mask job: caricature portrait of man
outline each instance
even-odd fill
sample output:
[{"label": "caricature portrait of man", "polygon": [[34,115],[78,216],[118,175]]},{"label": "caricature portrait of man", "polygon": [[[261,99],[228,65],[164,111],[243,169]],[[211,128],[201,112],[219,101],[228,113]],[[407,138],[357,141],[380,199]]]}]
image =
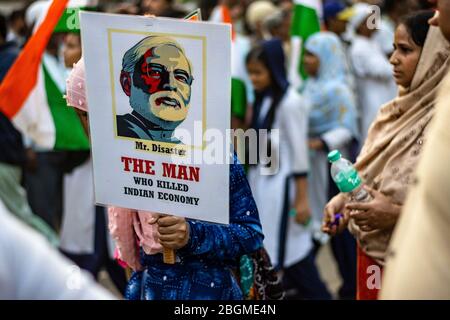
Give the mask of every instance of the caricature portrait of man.
[{"label": "caricature portrait of man", "polygon": [[183,49],[174,39],[162,36],[149,36],[140,41],[125,53],[123,57],[120,79],[121,86],[124,92],[128,96],[132,112],[124,115],[117,115],[117,132],[119,136],[173,143],[181,143],[174,135],[174,131],[187,117],[190,105],[191,95],[191,88],[193,81],[192,66]]}]

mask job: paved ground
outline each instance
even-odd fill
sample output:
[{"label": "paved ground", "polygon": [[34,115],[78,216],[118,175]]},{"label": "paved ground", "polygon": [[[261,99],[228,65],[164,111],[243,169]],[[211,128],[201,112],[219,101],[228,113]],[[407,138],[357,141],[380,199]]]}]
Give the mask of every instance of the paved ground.
[{"label": "paved ground", "polygon": [[121,294],[116,288],[110,279],[108,274],[106,271],[102,270],[99,274],[99,283],[102,285],[114,294],[117,298],[121,299],[123,298]]},{"label": "paved ground", "polygon": [[317,259],[317,263],[322,279],[326,284],[329,290],[335,298],[339,288],[341,284],[341,280],[338,271],[337,266],[333,257],[332,254],[331,248],[329,244],[327,244],[320,249]]}]

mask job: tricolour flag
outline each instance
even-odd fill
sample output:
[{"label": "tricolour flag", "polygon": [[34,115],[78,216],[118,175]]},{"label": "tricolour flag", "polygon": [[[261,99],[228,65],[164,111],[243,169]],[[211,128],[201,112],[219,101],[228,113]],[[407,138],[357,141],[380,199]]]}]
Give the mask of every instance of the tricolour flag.
[{"label": "tricolour flag", "polygon": [[292,45],[291,60],[289,69],[289,77],[291,84],[296,87],[300,86],[302,81],[306,76],[302,63],[304,51],[303,46],[308,37],[315,33],[320,31],[320,18],[322,10],[322,5],[320,0],[294,0],[294,9],[291,30],[291,47]]},{"label": "tricolour flag", "polygon": [[0,111],[5,114],[24,135],[32,140],[37,146],[48,149],[71,150],[89,149],[89,141],[73,108],[68,108],[64,96],[64,86],[60,85],[65,81],[63,74],[51,58],[43,58],[46,47],[54,30],[66,7],[68,0],[54,0],[47,12],[45,18],[28,42],[0,85]]}]

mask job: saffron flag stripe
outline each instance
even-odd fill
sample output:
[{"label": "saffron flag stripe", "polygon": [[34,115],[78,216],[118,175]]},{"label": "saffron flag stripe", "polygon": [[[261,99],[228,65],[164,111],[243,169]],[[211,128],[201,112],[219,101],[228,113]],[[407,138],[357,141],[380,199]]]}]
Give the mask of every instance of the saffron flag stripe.
[{"label": "saffron flag stripe", "polygon": [[[0,109],[10,120],[19,111],[27,99],[30,93],[36,84],[38,76],[38,71],[42,56],[53,31],[69,0],[54,0],[49,9],[45,19],[36,32],[27,43],[14,64],[9,70],[4,79],[0,85]],[[20,82],[20,86],[16,85]]]}]

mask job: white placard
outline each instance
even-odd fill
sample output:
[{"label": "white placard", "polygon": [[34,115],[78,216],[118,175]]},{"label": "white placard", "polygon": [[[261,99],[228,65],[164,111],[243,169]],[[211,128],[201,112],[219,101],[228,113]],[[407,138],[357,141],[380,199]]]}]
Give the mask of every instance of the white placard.
[{"label": "white placard", "polygon": [[[81,12],[80,18],[83,53],[86,69],[87,91],[94,172],[95,197],[96,203],[175,215],[219,223],[229,223],[229,164],[230,147],[225,132],[230,127],[231,83],[231,31],[228,25],[186,21],[173,19]],[[219,142],[220,134],[225,140]]]}]

